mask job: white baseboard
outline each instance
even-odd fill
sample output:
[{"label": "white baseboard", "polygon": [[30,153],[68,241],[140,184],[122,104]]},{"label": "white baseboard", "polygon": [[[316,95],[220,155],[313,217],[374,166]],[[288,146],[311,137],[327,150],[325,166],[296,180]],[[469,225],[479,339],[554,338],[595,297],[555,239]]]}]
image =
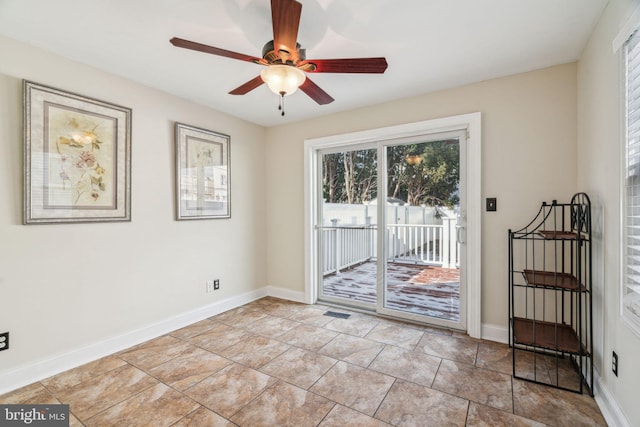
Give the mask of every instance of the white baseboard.
[{"label": "white baseboard", "polygon": [[632,427],[631,423],[624,414],[606,386],[600,379],[600,377],[596,371],[594,377],[595,390],[594,397],[596,402],[607,424],[612,427]]},{"label": "white baseboard", "polygon": [[482,324],[482,330],[481,335],[482,339],[493,341],[505,344],[509,342],[509,331],[507,327],[495,325],[487,324]]},{"label": "white baseboard", "polygon": [[295,291],[278,287],[272,286],[268,286],[265,288],[268,296],[279,298],[295,302],[306,303],[305,292],[301,291]]},{"label": "white baseboard", "polygon": [[82,365],[117,352],[165,334],[175,330],[250,302],[268,295],[266,287],[232,297],[180,314],[159,322],[65,353],[55,355],[49,358],[19,367],[6,373],[0,375],[0,395],[8,392]]}]

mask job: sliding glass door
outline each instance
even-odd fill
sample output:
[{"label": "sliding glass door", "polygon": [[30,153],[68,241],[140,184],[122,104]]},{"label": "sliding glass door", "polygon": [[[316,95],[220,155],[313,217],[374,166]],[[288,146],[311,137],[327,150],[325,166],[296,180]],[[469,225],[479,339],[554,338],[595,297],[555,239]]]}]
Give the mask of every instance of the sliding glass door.
[{"label": "sliding glass door", "polygon": [[465,231],[465,131],[427,134],[360,144],[340,145],[317,151],[316,213],[318,290],[318,300],[377,312],[385,315],[465,330],[466,312],[460,308],[465,307],[466,293],[463,250]]}]

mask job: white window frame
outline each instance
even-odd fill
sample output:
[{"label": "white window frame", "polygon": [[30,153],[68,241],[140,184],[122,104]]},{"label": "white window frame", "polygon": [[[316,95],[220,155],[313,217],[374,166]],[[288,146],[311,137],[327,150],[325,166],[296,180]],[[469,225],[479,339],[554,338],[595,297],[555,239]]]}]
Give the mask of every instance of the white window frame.
[{"label": "white window frame", "polygon": [[[640,278],[634,285],[628,276],[628,240],[632,235],[636,238],[640,247],[640,232],[633,234],[629,233],[628,222],[628,200],[627,185],[630,167],[628,161],[630,140],[629,135],[630,124],[629,119],[629,87],[630,79],[634,80],[634,84],[640,86],[640,67],[636,69],[634,75],[630,76],[628,72],[628,49],[631,39],[636,43],[640,38],[640,7],[638,7],[613,42],[614,52],[621,51],[621,101],[622,105],[621,124],[621,166],[622,175],[620,180],[621,208],[620,212],[621,216],[621,269],[620,292],[620,316],[623,321],[636,335],[640,336]],[[639,55],[640,41],[635,48],[634,54]],[[640,149],[640,142],[634,142],[635,150]],[[640,117],[635,117],[634,123],[640,124]],[[640,219],[640,214],[633,214],[634,219]],[[634,185],[640,193],[640,183]],[[640,162],[633,163],[636,168],[640,167]],[[632,311],[629,307],[638,307]],[[640,276],[640,271],[635,275]],[[640,174],[637,170],[635,174]]]}]

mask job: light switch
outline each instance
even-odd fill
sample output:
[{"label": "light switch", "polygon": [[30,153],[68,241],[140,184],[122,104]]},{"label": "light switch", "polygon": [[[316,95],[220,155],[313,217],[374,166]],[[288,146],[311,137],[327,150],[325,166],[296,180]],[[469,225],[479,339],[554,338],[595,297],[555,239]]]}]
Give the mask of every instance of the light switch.
[{"label": "light switch", "polygon": [[497,199],[495,198],[486,198],[486,211],[490,212],[493,211],[497,211]]}]

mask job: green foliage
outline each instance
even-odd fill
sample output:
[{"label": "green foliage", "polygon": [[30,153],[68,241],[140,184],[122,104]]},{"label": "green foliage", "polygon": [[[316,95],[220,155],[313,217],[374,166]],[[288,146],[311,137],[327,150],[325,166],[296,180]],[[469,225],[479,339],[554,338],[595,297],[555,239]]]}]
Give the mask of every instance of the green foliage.
[{"label": "green foliage", "polygon": [[[453,206],[459,203],[458,184],[460,175],[459,166],[459,145],[456,139],[415,144],[391,146],[387,148],[387,180],[388,196],[407,201],[411,205],[426,205]],[[323,155],[323,195],[326,202],[333,203],[360,203],[377,198],[377,162],[375,149],[369,149]]]}]

